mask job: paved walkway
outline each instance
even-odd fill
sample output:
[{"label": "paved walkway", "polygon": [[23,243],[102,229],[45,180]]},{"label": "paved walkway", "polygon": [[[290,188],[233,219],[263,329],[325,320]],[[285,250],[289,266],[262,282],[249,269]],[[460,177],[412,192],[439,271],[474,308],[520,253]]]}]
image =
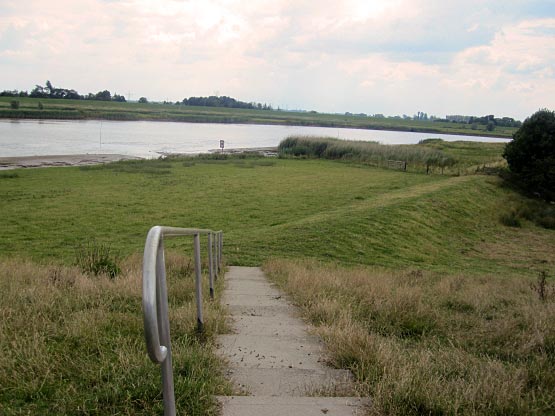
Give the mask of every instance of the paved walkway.
[{"label": "paved walkway", "polygon": [[259,268],[231,267],[226,276],[226,287],[222,301],[228,306],[233,322],[234,334],[221,336],[218,340],[219,352],[229,363],[228,376],[246,396],[218,397],[222,404],[224,416],[276,415],[303,416],[321,415],[336,416],[363,415],[362,399],[347,397],[352,393],[351,377],[348,371],[328,368],[323,362],[322,351],[323,347],[318,338],[308,334],[306,324],[298,318],[295,308],[287,302],[278,289],[271,285]]}]

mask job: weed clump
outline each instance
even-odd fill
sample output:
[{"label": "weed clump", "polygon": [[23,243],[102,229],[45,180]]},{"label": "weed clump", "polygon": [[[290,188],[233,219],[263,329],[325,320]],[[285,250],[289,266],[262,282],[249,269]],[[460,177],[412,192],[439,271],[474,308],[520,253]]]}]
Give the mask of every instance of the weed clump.
[{"label": "weed clump", "polygon": [[519,227],[522,225],[522,221],[526,220],[546,229],[555,229],[555,205],[536,199],[523,199],[509,204],[505,211],[500,214],[500,220],[502,224],[514,227]]},{"label": "weed clump", "polygon": [[19,178],[19,174],[14,172],[7,172],[5,173],[0,173],[0,179],[12,179]]},{"label": "weed clump", "polygon": [[118,257],[113,252],[110,246],[104,243],[97,242],[96,240],[90,240],[89,242],[79,245],[76,249],[76,265],[81,269],[83,273],[90,274],[95,276],[102,275],[106,275],[112,279],[113,279],[121,273],[121,269],[118,264]]}]

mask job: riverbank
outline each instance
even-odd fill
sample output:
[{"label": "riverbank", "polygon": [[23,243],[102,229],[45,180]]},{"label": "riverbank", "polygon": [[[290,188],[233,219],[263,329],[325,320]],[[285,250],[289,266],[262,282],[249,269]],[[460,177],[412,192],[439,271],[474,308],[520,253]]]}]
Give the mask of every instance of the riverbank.
[{"label": "riverbank", "polygon": [[80,166],[101,164],[125,160],[138,160],[142,158],[117,154],[78,154],[76,155],[57,155],[35,156],[5,157],[0,157],[0,170],[6,170],[22,168],[40,168],[49,167],[72,166]]},{"label": "riverbank", "polygon": [[493,131],[488,131],[486,125],[457,123],[438,121],[378,117],[349,114],[330,114],[311,111],[259,110],[215,107],[199,107],[171,104],[149,103],[145,104],[95,101],[18,98],[19,106],[16,110],[10,107],[11,97],[0,97],[0,119],[74,120],[158,121],[200,123],[246,124],[325,127],[427,133],[510,138],[517,128],[496,126]]}]

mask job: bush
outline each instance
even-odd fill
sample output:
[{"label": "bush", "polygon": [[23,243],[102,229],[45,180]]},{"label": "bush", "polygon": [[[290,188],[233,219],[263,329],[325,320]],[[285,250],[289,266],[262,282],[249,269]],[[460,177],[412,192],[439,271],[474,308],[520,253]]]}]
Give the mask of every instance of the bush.
[{"label": "bush", "polygon": [[555,112],[544,109],[537,112],[525,120],[519,130],[515,133],[511,142],[506,145],[503,156],[507,160],[510,170],[518,184],[529,193],[538,195],[542,198],[551,201],[555,200]]},{"label": "bush", "polygon": [[12,109],[19,109],[20,105],[20,102],[16,100],[12,100],[10,103],[11,110]]}]

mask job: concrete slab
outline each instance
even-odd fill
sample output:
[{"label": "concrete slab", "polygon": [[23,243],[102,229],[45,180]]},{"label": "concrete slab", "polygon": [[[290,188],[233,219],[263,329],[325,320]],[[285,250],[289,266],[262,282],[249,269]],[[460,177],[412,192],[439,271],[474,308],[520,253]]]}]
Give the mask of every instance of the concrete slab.
[{"label": "concrete slab", "polygon": [[364,406],[365,402],[363,399],[347,397],[279,397],[257,396],[221,396],[217,399],[222,405],[223,410],[222,416],[307,416],[360,416],[364,414]]}]

